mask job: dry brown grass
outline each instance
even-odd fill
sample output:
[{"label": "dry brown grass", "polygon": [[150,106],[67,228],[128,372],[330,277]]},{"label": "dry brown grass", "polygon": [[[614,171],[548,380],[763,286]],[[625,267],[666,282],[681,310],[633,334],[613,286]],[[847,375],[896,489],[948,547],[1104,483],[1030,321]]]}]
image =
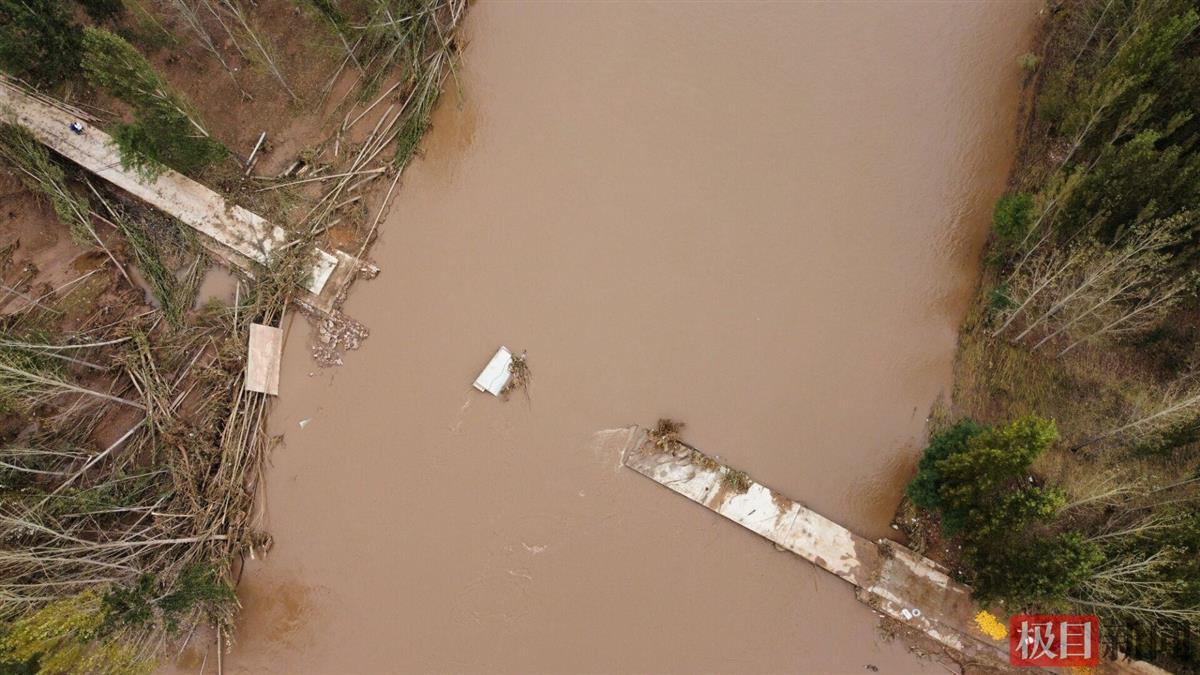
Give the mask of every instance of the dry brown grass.
[{"label": "dry brown grass", "polygon": [[667,418],[660,418],[656,423],[655,427],[648,431],[648,436],[660,451],[668,453],[674,453],[682,447],[682,430],[686,427],[685,423]]},{"label": "dry brown grass", "polygon": [[[12,620],[89,590],[104,596],[150,579],[147,598],[179,597],[196,589],[189,570],[212,569],[217,583],[231,590],[234,561],[270,541],[253,521],[253,505],[271,439],[265,426],[271,398],[243,389],[247,333],[250,322],[278,325],[305,264],[299,253],[264,274],[238,306],[192,314],[185,328],[174,328],[159,310],[126,317],[71,336],[48,334],[34,342],[34,335],[13,327],[25,317],[7,317],[4,329],[12,339],[2,350],[22,372],[0,383],[2,398],[30,404],[8,407],[8,414],[35,424],[0,444],[3,480],[9,491],[0,511],[0,617]],[[238,607],[231,591],[214,586],[212,597],[166,610],[147,599],[147,619],[135,621],[110,610],[105,619],[141,663],[152,661],[165,645],[187,637],[197,626],[214,625],[224,634],[231,632]],[[40,418],[61,420],[52,427],[35,421]]]},{"label": "dry brown grass", "polygon": [[716,471],[720,469],[722,465],[715,459],[697,450],[693,449],[691,452],[691,461],[698,466],[706,470],[712,471]]},{"label": "dry brown grass", "polygon": [[530,398],[530,387],[532,379],[532,374],[529,366],[526,352],[522,351],[521,355],[514,355],[509,365],[510,379],[501,392],[502,397],[506,398],[516,391],[521,391],[528,402]]},{"label": "dry brown grass", "polygon": [[747,492],[750,487],[752,482],[749,476],[746,472],[734,469],[730,467],[726,466],[721,475],[721,481],[722,485],[740,494]]}]

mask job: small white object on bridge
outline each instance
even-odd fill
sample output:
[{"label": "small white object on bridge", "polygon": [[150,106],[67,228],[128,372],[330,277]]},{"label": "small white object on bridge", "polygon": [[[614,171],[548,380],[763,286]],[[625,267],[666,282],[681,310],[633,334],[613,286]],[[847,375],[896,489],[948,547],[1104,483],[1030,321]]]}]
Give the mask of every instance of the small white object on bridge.
[{"label": "small white object on bridge", "polygon": [[512,361],[512,354],[506,347],[501,346],[485,367],[475,381],[473,386],[477,389],[499,396],[511,378],[510,365]]},{"label": "small white object on bridge", "polygon": [[249,342],[245,381],[246,390],[273,395],[278,395],[280,367],[283,333],[280,328],[251,323],[249,333]]}]

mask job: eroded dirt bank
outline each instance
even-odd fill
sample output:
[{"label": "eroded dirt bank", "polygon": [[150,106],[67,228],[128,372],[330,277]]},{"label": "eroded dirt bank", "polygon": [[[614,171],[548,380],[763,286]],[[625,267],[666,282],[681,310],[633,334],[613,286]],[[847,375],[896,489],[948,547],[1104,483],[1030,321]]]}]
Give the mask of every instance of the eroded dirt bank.
[{"label": "eroded dirt bank", "polygon": [[[668,416],[688,421],[687,439],[865,536],[882,536],[917,451],[928,406],[948,385],[956,329],[972,286],[991,202],[1001,189],[1011,159],[1019,77],[1016,57],[1028,48],[1035,3],[685,3],[484,3],[471,9],[460,102],[449,92],[374,251],[384,274],[357,289],[346,310],[371,325],[372,338],[339,369],[320,371],[309,360],[301,323],[291,330],[275,426],[287,442],[275,452],[264,507],[276,544],[266,564],[250,564],[240,590],[246,609],[229,672],[562,671],[866,672],[943,671],[878,638],[874,617],[842,583],[639,477],[590,445],[593,431]],[[469,389],[474,376],[499,343],[528,352],[534,375],[531,397],[503,403]]]}]

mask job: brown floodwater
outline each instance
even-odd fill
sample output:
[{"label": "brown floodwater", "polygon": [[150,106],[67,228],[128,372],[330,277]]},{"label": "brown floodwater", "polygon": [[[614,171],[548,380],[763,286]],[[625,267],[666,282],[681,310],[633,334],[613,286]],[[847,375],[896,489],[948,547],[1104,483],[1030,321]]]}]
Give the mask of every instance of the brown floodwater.
[{"label": "brown floodwater", "polygon": [[[410,166],[374,253],[384,273],[357,288],[345,309],[371,327],[371,338],[338,369],[320,370],[308,359],[306,325],[292,324],[274,426],[287,440],[273,453],[262,508],[276,545],[266,561],[249,564],[239,590],[246,608],[226,670],[235,673],[531,672],[867,672],[945,672],[879,636],[875,614],[855,601],[850,586],[617,464],[591,442],[594,432],[668,416],[686,421],[688,440],[863,535],[883,537],[921,443],[929,406],[948,392],[956,331],[975,282],[992,202],[1001,191],[1012,158],[1020,79],[1016,57],[1028,49],[1036,18],[1035,2],[526,2],[480,2],[467,19],[465,60],[439,110],[422,159]],[[499,345],[527,351],[534,376],[530,395],[503,402],[470,389],[472,379]]]}]

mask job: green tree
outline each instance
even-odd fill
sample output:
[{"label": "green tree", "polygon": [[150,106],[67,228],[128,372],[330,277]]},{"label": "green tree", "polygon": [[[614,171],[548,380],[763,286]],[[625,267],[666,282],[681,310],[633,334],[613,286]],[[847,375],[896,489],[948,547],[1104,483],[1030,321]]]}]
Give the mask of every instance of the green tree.
[{"label": "green tree", "polygon": [[969,509],[959,512],[946,512],[944,523],[950,532],[964,531],[969,532],[968,539],[972,541],[995,541],[1008,538],[1009,534],[1023,532],[1036,523],[1050,521],[1066,503],[1065,496],[1060,490],[1035,487],[1018,488],[1015,484],[1011,489],[1000,492],[981,505],[973,504]]},{"label": "green tree", "polygon": [[943,480],[938,464],[948,456],[966,451],[969,440],[983,431],[984,427],[969,418],[964,418],[949,428],[932,436],[919,462],[917,475],[907,487],[906,493],[910,500],[919,507],[927,509],[937,509],[941,507],[940,491]]},{"label": "green tree", "polygon": [[1024,498],[1032,502],[1044,502],[1048,497],[1038,496],[1043,490],[1028,484],[1029,465],[1057,438],[1057,431],[1052,421],[1030,416],[1019,419],[1005,426],[988,428],[970,438],[963,450],[949,455],[936,463],[940,474],[939,495],[943,524],[951,534],[965,527],[994,529],[1025,524],[1004,522],[1004,517],[1039,510],[1035,505],[1021,503],[1008,495],[1012,492],[1029,492],[1032,496]]},{"label": "green tree", "polygon": [[81,54],[81,35],[79,27],[72,21],[65,4],[59,0],[0,0],[0,68],[44,86],[53,86],[72,76],[79,66]]},{"label": "green tree", "polygon": [[77,3],[81,5],[92,19],[99,22],[111,19],[118,15],[123,9],[123,5],[122,0],[76,0]]},{"label": "green tree", "polygon": [[135,122],[120,125],[114,130],[113,138],[121,154],[122,164],[125,168],[133,168],[149,179],[161,172],[163,166],[168,166],[186,174],[193,174],[223,159],[228,154],[223,146],[210,138],[197,135],[189,120],[183,116],[158,108],[151,108],[138,115]]},{"label": "green tree", "polygon": [[1123,144],[1107,146],[1099,155],[1093,169],[1088,172],[1063,208],[1059,223],[1060,229],[1069,234],[1085,227],[1090,228],[1089,234],[1106,243],[1114,242],[1136,223],[1150,219],[1156,215],[1171,216],[1191,206],[1200,191],[1200,155],[1185,152],[1182,145],[1163,145],[1166,135],[1163,131],[1147,129],[1138,133]]},{"label": "green tree", "polygon": [[976,545],[966,553],[965,559],[972,569],[973,596],[981,602],[1003,601],[1016,608],[1034,606],[1050,609],[1064,608],[1069,592],[1084,583],[1103,560],[1101,550],[1075,533],[1066,533],[1053,536],[1034,536],[1018,540],[1006,539],[1002,544]]},{"label": "green tree", "polygon": [[[1037,98],[1038,123],[1050,132],[1044,143],[1061,153],[1038,201],[1047,205],[1050,223],[1066,238],[1089,236],[1106,245],[1119,241],[1123,233],[1143,222],[1175,215],[1193,207],[1200,195],[1200,155],[1195,140],[1200,134],[1200,52],[1196,49],[1200,18],[1195,0],[1141,0],[1128,3],[1105,3],[1103,11],[1089,13],[1086,2],[1069,12],[1082,22],[1072,30],[1071,18],[1060,19],[1058,29],[1067,35],[1066,58],[1057,58]],[[1181,266],[1192,264],[1200,253],[1199,232],[1188,243],[1173,252]],[[1049,183],[1066,174],[1079,177],[1078,187],[1064,198],[1050,193]]]},{"label": "green tree", "polygon": [[210,136],[181,98],[134,47],[118,36],[106,30],[88,27],[83,31],[83,66],[91,81],[131,106],[134,111],[134,122],[118,126],[113,135],[120,151],[123,165],[137,169],[147,176],[154,176],[166,165],[185,173],[194,173],[224,158],[228,151]]},{"label": "green tree", "polygon": [[1004,195],[996,202],[993,213],[993,231],[1000,240],[1009,244],[1017,244],[1027,235],[1033,217],[1034,201],[1030,194],[1017,192]]},{"label": "green tree", "polygon": [[945,534],[960,537],[965,569],[978,597],[984,601],[1004,600],[1018,607],[1036,603],[1052,607],[1064,602],[1069,591],[1085,581],[1092,570],[1103,558],[1098,547],[1073,533],[1052,534],[1049,527],[1066,502],[1062,491],[1036,485],[1030,473],[1031,463],[1057,439],[1057,431],[1052,421],[1030,416],[1000,427],[983,427],[967,418],[933,437],[919,464],[917,474],[906,490],[915,505],[938,512]]}]

